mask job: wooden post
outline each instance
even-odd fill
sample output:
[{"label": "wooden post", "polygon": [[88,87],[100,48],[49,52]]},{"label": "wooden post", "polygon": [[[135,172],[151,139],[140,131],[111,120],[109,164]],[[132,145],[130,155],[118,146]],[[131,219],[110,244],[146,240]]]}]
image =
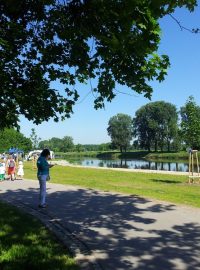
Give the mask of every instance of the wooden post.
[{"label": "wooden post", "polygon": [[198,180],[199,184],[200,183],[200,179],[199,168],[198,153],[199,152],[196,152],[196,156],[197,168],[197,174],[199,182]]},{"label": "wooden post", "polygon": [[36,155],[33,155],[33,159],[32,162],[34,171],[36,168],[37,159]]},{"label": "wooden post", "polygon": [[188,183],[191,183],[191,177],[190,179],[191,173],[191,163],[192,157],[192,153],[190,150],[189,155],[189,176]]},{"label": "wooden post", "polygon": [[[189,155],[189,177],[188,182],[190,183],[194,183],[194,178],[198,178],[200,184],[200,176],[199,167],[198,154],[198,150],[190,150]],[[196,165],[196,173],[195,170],[195,163]]]}]

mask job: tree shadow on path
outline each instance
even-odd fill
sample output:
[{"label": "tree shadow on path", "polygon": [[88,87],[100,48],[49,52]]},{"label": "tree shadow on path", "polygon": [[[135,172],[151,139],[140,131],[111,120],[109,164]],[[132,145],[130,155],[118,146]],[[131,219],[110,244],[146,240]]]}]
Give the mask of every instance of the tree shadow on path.
[{"label": "tree shadow on path", "polygon": [[[74,189],[66,186],[60,190],[54,191],[53,184],[48,190],[48,202],[49,206],[46,213],[58,220],[62,225],[68,229],[89,247],[94,258],[105,270],[130,270],[134,269],[143,270],[193,270],[200,269],[200,258],[199,254],[200,246],[200,219],[195,213],[192,215],[189,209],[184,209],[184,213],[179,213],[180,209],[176,206],[172,204],[164,204],[158,203],[136,196],[129,196],[78,188]],[[31,207],[37,207],[38,189],[34,188],[30,188],[26,190],[20,188],[16,190],[8,190],[0,196],[14,199],[22,202]],[[187,220],[187,213],[191,214]],[[200,210],[196,210],[200,215]]]}]

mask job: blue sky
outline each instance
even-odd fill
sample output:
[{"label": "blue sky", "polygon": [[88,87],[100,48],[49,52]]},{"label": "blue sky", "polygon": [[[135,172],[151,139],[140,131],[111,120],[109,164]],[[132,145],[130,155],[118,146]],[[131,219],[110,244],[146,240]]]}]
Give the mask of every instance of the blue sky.
[{"label": "blue sky", "polygon": [[[124,87],[118,86],[117,90],[130,94],[118,94],[114,100],[110,103],[106,103],[105,109],[100,109],[96,111],[93,107],[93,97],[91,93],[87,96],[90,90],[90,86],[80,86],[81,98],[74,108],[74,112],[70,118],[62,122],[56,123],[52,121],[45,122],[37,126],[22,117],[21,120],[21,131],[26,137],[30,137],[31,128],[35,128],[37,135],[43,140],[55,137],[61,138],[65,136],[71,136],[75,144],[96,144],[110,142],[110,138],[107,134],[108,121],[113,116],[119,113],[127,114],[134,118],[135,112],[142,106],[150,102],[149,100]],[[151,101],[157,101],[162,100],[175,104],[178,110],[183,106],[190,95],[194,96],[196,102],[200,105],[200,34],[192,34],[187,31],[182,31],[176,22],[169,16],[167,16],[161,20],[162,36],[159,51],[159,53],[169,55],[171,64],[168,75],[163,83],[152,82],[154,90]],[[177,9],[174,15],[179,22],[184,26],[190,29],[200,27],[200,6],[192,13],[184,9]]]}]

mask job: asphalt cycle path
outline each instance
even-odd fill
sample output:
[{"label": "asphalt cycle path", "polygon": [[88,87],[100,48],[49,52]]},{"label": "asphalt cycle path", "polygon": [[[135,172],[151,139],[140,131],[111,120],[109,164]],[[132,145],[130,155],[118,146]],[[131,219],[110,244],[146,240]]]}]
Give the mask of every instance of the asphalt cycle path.
[{"label": "asphalt cycle path", "polygon": [[132,195],[126,195],[110,192],[106,192],[66,185],[47,183],[47,197],[48,209],[38,209],[38,198],[39,188],[38,181],[30,180],[17,181],[4,181],[0,183],[0,199],[8,202],[41,219],[48,227],[54,231],[61,240],[73,251],[81,269],[88,270],[131,270],[135,269],[140,270],[195,270],[200,269],[200,209],[191,207],[181,206],[140,197]]}]

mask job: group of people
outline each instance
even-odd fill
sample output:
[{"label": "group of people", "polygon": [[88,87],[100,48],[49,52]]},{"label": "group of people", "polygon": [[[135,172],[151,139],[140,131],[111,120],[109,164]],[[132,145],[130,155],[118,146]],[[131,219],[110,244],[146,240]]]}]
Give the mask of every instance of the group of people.
[{"label": "group of people", "polygon": [[[45,208],[47,207],[46,200],[46,182],[50,180],[49,169],[55,165],[56,164],[49,164],[48,161],[51,157],[49,149],[44,149],[41,153],[38,159],[36,160],[37,164],[37,175],[39,182],[40,189],[39,196],[39,208]],[[16,179],[23,179],[24,175],[23,162],[22,160],[18,161],[15,157],[16,156],[9,155],[8,157],[4,156],[0,156],[0,181],[6,180],[10,180],[13,181]]]},{"label": "group of people", "polygon": [[16,179],[20,179],[22,180],[24,176],[23,162],[22,160],[18,161],[16,158],[11,155],[7,156],[9,157],[4,156],[0,161],[0,181],[6,180],[10,180],[13,181]]}]

